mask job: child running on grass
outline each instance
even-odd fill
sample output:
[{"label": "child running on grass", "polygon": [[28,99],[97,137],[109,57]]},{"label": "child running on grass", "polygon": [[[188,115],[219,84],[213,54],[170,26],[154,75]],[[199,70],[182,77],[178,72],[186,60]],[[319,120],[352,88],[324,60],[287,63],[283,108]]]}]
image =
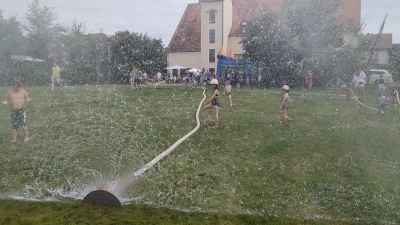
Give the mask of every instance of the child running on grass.
[{"label": "child running on grass", "polygon": [[212,79],[209,84],[213,86],[213,93],[211,97],[207,100],[204,102],[204,106],[203,109],[206,115],[206,120],[204,121],[210,121],[210,116],[208,112],[209,109],[214,109],[215,113],[215,123],[214,127],[217,127],[218,125],[219,120],[218,115],[219,106],[218,97],[219,97],[218,84],[219,83],[217,79]]},{"label": "child running on grass", "polygon": [[231,81],[227,80],[225,82],[225,94],[227,98],[227,100],[229,101],[231,108],[232,106],[232,97],[231,99],[232,85],[231,87],[230,82]]},{"label": "child running on grass", "polygon": [[283,121],[284,122],[291,121],[291,119],[292,118],[288,117],[287,112],[289,105],[289,100],[290,102],[288,91],[289,93],[289,86],[287,85],[283,85],[282,89],[283,93],[282,100],[280,108]]}]

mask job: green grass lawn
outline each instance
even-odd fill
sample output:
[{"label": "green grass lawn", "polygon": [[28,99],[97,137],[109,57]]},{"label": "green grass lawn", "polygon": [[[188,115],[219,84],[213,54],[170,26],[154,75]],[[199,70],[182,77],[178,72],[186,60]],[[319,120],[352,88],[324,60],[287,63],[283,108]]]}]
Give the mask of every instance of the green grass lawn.
[{"label": "green grass lawn", "polygon": [[[190,131],[196,126],[195,114],[202,97],[202,89],[180,86],[134,89],[127,86],[105,85],[101,86],[75,86],[51,91],[49,87],[25,87],[33,101],[27,104],[28,124],[32,138],[28,143],[23,143],[22,133],[15,145],[10,142],[10,122],[9,109],[3,105],[0,111],[0,224],[267,224],[400,224],[400,156],[398,147],[400,143],[400,106],[391,103],[382,117],[377,112],[354,101],[328,99],[323,89],[315,90],[312,99],[302,99],[299,90],[290,90],[292,102],[288,113],[294,120],[288,123],[280,123],[279,105],[282,93],[277,89],[240,88],[233,91],[233,107],[229,107],[220,89],[220,120],[218,128],[212,128],[213,122],[202,123],[200,129],[162,160],[137,179],[127,181],[120,198],[124,205],[121,209],[115,209],[83,205],[80,200],[89,192],[117,182],[119,178],[131,175]],[[376,88],[369,86],[364,104],[373,108],[377,107]],[[0,87],[0,93],[5,93],[8,87]],[[201,111],[200,122],[206,118]]]}]

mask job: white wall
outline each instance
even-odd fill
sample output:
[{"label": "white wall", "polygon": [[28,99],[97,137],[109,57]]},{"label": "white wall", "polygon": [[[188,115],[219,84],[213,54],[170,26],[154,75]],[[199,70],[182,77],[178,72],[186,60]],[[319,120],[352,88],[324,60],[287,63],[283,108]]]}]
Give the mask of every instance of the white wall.
[{"label": "white wall", "polygon": [[[175,53],[169,53],[168,56],[168,66],[176,65],[185,66],[189,68],[193,68],[202,69],[201,64],[201,53],[199,52],[179,52]],[[172,73],[172,70],[168,70],[168,73]]]},{"label": "white wall", "polygon": [[388,51],[384,50],[379,50],[377,51],[378,59],[378,64],[389,64],[389,56]]},{"label": "white wall", "polygon": [[230,37],[229,40],[227,48],[227,54],[226,52],[227,56],[231,50],[232,50],[234,54],[243,54],[242,44],[241,46],[239,43],[242,39],[242,37]]}]

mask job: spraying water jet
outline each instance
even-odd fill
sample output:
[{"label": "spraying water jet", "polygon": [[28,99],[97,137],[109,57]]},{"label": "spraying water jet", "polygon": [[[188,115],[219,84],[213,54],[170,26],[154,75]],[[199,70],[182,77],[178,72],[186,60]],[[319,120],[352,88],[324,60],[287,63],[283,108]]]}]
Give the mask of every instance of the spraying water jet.
[{"label": "spraying water jet", "polygon": [[84,197],[83,202],[92,204],[96,205],[100,205],[114,207],[121,207],[122,205],[117,196],[122,194],[125,188],[129,185],[142,174],[154,165],[163,158],[169,154],[178,146],[198,130],[200,126],[199,113],[201,109],[202,104],[206,97],[204,87],[203,92],[203,96],[204,96],[199,105],[196,114],[196,122],[197,124],[195,128],[177,141],[171,146],[148,163],[144,166],[138,170],[132,175],[123,176],[115,184],[108,184],[104,185],[102,189],[93,191]]}]

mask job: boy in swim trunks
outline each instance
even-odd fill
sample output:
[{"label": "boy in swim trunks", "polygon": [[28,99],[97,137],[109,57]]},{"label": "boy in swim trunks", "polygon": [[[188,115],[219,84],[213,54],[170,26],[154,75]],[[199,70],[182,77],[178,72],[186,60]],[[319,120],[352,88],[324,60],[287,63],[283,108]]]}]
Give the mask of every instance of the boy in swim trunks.
[{"label": "boy in swim trunks", "polygon": [[25,90],[21,88],[21,82],[17,80],[14,84],[13,88],[7,92],[5,99],[2,103],[5,105],[10,105],[11,110],[12,132],[12,142],[15,142],[17,139],[17,134],[18,128],[23,128],[24,135],[25,137],[24,142],[28,141],[30,139],[28,135],[29,135],[28,127],[26,125],[26,112],[24,109],[25,103],[29,102],[30,100],[28,94]]}]

